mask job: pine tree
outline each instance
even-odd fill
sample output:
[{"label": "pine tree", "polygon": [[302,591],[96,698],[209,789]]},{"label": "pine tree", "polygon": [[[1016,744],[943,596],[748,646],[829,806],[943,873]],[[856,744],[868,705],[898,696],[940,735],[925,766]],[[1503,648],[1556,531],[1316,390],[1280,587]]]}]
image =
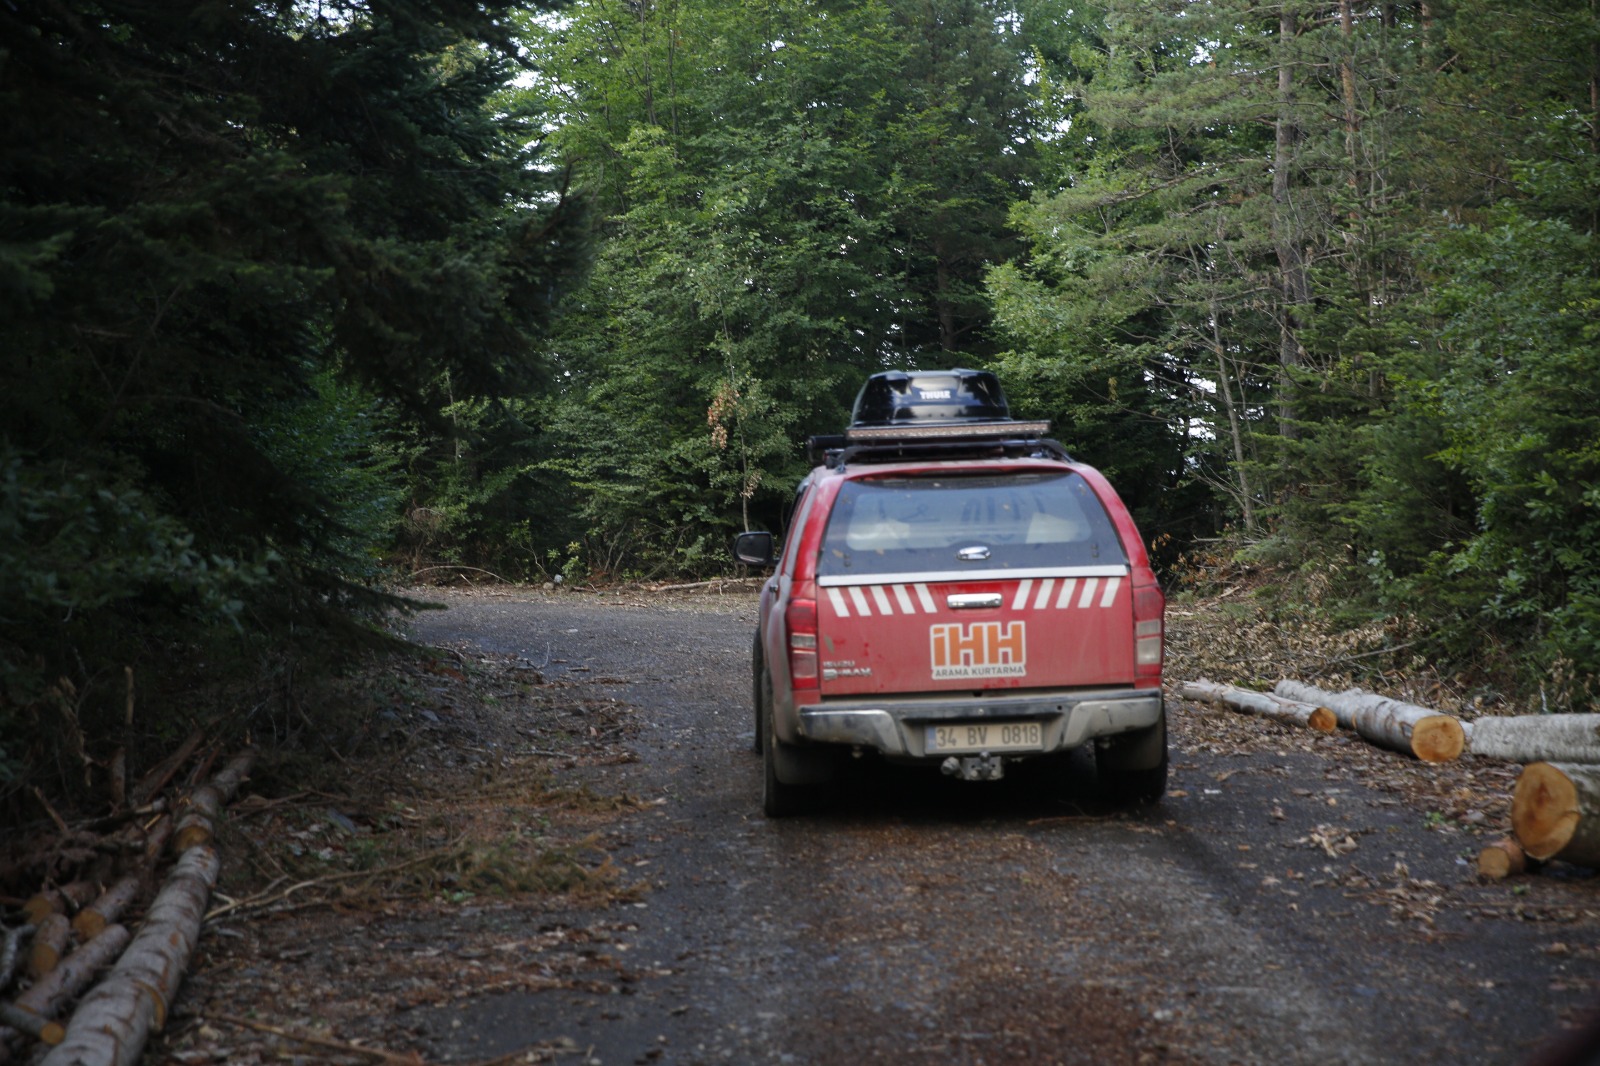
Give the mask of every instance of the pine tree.
[{"label": "pine tree", "polygon": [[[230,620],[239,632],[317,637],[388,601],[354,578],[368,567],[347,539],[366,500],[338,499],[356,484],[336,471],[371,459],[370,440],[325,433],[320,456],[285,438],[308,429],[332,390],[345,390],[348,417],[376,401],[423,416],[438,411],[444,375],[472,393],[507,392],[539,379],[537,341],[583,258],[581,214],[570,200],[555,200],[528,147],[536,117],[495,113],[512,68],[499,7],[439,0],[316,7],[243,3],[28,5],[0,9],[0,105],[7,117],[0,161],[0,299],[7,390],[0,400],[5,491],[0,524],[0,655],[9,706],[28,706],[42,677],[76,676],[79,688],[131,659],[142,642]],[[390,492],[376,465],[362,492]]]}]

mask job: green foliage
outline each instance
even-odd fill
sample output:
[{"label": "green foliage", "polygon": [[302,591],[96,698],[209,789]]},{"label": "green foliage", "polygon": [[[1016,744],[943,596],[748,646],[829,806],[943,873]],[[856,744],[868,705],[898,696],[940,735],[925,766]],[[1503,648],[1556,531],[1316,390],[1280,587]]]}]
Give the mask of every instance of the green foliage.
[{"label": "green foliage", "polygon": [[398,434],[433,435],[446,379],[463,395],[536,388],[543,371],[535,351],[561,293],[579,278],[585,247],[577,203],[555,197],[530,141],[540,116],[504,106],[512,52],[500,29],[504,5],[446,2],[342,5],[334,18],[308,8],[226,2],[209,5],[14,7],[0,11],[0,107],[7,116],[0,162],[0,354],[9,388],[0,397],[0,442],[9,493],[0,561],[8,595],[0,632],[7,715],[28,717],[61,693],[94,756],[113,742],[124,667],[158,649],[192,648],[232,633],[234,660],[292,646],[323,648],[376,637],[370,619],[394,601],[371,584],[397,499]]},{"label": "green foliage", "polygon": [[1593,269],[1600,248],[1593,233],[1578,233],[1560,219],[1532,220],[1510,210],[1503,226],[1463,227],[1444,236],[1430,254],[1453,272],[1435,293],[1435,308],[1444,325],[1442,351],[1431,373],[1406,380],[1398,401],[1438,428],[1443,441],[1433,458],[1467,484],[1474,506],[1472,521],[1434,549],[1412,577],[1394,591],[1422,594],[1449,610],[1446,636],[1459,652],[1489,635],[1535,649],[1526,667],[1531,680],[1565,660],[1587,676],[1600,671],[1600,470],[1600,411],[1595,402],[1600,373],[1600,280]]},{"label": "green foliage", "polygon": [[195,551],[193,535],[136,488],[99,478],[84,469],[67,473],[10,450],[0,456],[0,623],[9,628],[39,616],[71,617],[130,600],[169,599],[192,609],[207,622],[236,620],[243,606],[237,594],[266,580],[271,553],[251,565]]},{"label": "green foliage", "polygon": [[397,527],[404,488],[397,458],[390,443],[396,433],[395,417],[357,386],[341,380],[330,368],[314,372],[309,381],[310,394],[269,406],[260,413],[254,436],[274,466],[320,501],[322,512],[334,519],[328,529],[304,528],[304,535],[280,548],[299,562],[336,571],[352,579],[377,579],[382,571],[382,559]]},{"label": "green foliage", "polygon": [[576,295],[552,345],[561,375],[558,398],[542,425],[549,453],[542,469],[568,480],[560,498],[576,500],[581,540],[597,574],[691,572],[721,567],[728,533],[746,524],[775,526],[803,470],[802,439],[813,433],[839,431],[862,378],[883,367],[974,362],[992,351],[981,272],[1007,251],[1004,216],[1031,164],[1021,72],[1027,48],[990,5],[960,0],[924,5],[876,2],[856,5],[787,0],[760,6],[716,0],[637,8],[592,0],[574,5],[560,21],[526,25],[526,46],[548,78],[529,92],[567,115],[552,137],[603,210],[603,239],[590,283]]},{"label": "green foliage", "polygon": [[1040,32],[1039,111],[1049,117],[1040,187],[1011,216],[1030,241],[1029,255],[990,270],[988,288],[1011,350],[999,364],[1012,392],[1059,420],[1077,451],[1113,470],[1119,484],[1158,485],[1140,518],[1181,537],[1219,519],[1236,523],[1250,556],[1304,569],[1333,598],[1324,609],[1357,622],[1377,612],[1412,615],[1421,652],[1504,676],[1514,662],[1524,689],[1560,677],[1552,702],[1583,702],[1585,679],[1600,672],[1594,565],[1600,531],[1595,522],[1595,287],[1600,168],[1593,90],[1600,22],[1589,4],[1352,7],[1348,23],[1308,7],[1241,1],[1167,7],[1114,0]]}]

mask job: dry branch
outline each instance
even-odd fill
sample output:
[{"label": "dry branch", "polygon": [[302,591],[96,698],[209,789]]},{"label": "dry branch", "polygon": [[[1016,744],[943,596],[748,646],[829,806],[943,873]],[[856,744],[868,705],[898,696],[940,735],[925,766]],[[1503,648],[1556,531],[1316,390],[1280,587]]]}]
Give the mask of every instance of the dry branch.
[{"label": "dry branch", "polygon": [[375,881],[385,876],[438,861],[455,853],[464,838],[459,836],[451,845],[392,865],[371,870],[343,871],[299,882],[280,891],[268,891],[248,899],[231,901],[205,915],[206,922],[237,911],[260,909],[286,900],[292,895],[307,888],[356,880]]},{"label": "dry branch", "polygon": [[1280,723],[1314,729],[1320,732],[1333,732],[1338,725],[1334,712],[1325,707],[1273,694],[1263,693],[1200,679],[1179,685],[1179,694],[1185,698],[1223,705],[1242,711],[1267,717]]},{"label": "dry branch", "polygon": [[1535,762],[1600,763],[1600,714],[1559,714],[1555,715],[1505,716],[1481,717],[1467,726],[1468,748],[1473,754],[1525,764]]},{"label": "dry branch", "polygon": [[1296,681],[1284,680],[1278,683],[1275,690],[1281,696],[1325,706],[1334,711],[1340,726],[1352,729],[1365,739],[1382,747],[1412,755],[1425,762],[1449,762],[1459,757],[1465,746],[1465,731],[1457,718],[1434,710],[1353,689],[1336,695]]},{"label": "dry branch", "polygon": [[212,1020],[257,1031],[309,1046],[365,1057],[390,1066],[422,1066],[423,1060],[415,1053],[401,1054],[378,1048],[354,1044],[329,1038],[298,1033],[275,1026],[227,1014],[210,1015]]},{"label": "dry branch", "polygon": [[131,800],[134,806],[141,806],[163,790],[180,768],[194,753],[205,739],[208,727],[203,726],[195,729],[180,747],[150,771],[134,789]]},{"label": "dry branch", "polygon": [[86,833],[104,833],[123,827],[129,823],[157,815],[164,811],[167,805],[165,800],[158,798],[143,806],[75,824],[75,829]]},{"label": "dry branch", "polygon": [[712,587],[741,586],[758,584],[766,578],[718,578],[710,580],[679,584],[675,584],[652,587],[649,591],[657,592],[684,591]]},{"label": "dry branch", "polygon": [[119,810],[125,806],[127,786],[126,775],[126,750],[119,747],[111,757],[108,768],[108,788],[110,804],[113,810]]},{"label": "dry branch", "polygon": [[181,856],[148,912],[143,926],[110,974],[86,996],[73,1015],[65,1041],[43,1060],[43,1066],[77,1066],[86,1061],[109,1066],[130,1066],[137,1061],[150,1032],[164,1027],[168,1005],[175,995],[197,941],[202,918],[221,864],[216,849],[204,845],[192,848]]},{"label": "dry branch", "polygon": [[50,802],[38,786],[30,786],[33,794],[57,828],[63,837],[68,836],[70,831],[65,821]]}]

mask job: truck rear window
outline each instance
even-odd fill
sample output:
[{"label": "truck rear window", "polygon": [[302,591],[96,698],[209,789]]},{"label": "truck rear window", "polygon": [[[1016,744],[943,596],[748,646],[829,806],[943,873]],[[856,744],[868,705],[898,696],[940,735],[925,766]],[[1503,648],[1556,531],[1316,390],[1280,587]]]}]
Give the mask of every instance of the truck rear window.
[{"label": "truck rear window", "polygon": [[874,478],[849,481],[842,486],[828,521],[817,575],[886,574],[1126,564],[1126,555],[1106,511],[1087,482],[1073,472],[1031,472],[999,475]]}]

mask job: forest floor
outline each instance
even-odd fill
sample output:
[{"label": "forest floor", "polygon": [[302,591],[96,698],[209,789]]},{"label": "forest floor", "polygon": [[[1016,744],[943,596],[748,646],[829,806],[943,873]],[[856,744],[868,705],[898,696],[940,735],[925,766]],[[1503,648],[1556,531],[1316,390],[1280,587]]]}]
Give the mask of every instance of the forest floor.
[{"label": "forest floor", "polygon": [[[147,1062],[216,1062],[1156,1062],[1439,1061],[1521,1062],[1533,1046],[1582,1020],[1600,992],[1600,881],[1562,864],[1503,883],[1479,883],[1470,856],[1505,829],[1516,767],[1470,758],[1435,767],[1371,748],[1353,736],[1313,734],[1171,698],[1173,775],[1166,801],[1151,814],[1102,809],[1089,790],[1041,799],[1025,791],[973,803],[973,786],[860,787],[857,810],[798,826],[761,819],[744,666],[755,600],[748,590],[547,594],[518,588],[422,592],[452,607],[420,616],[413,631],[426,653],[348,682],[341,693],[365,740],[340,754],[336,785],[292,789],[293,766],[267,767],[235,806],[222,839],[227,865],[193,972]],[[1393,638],[1382,631],[1334,638],[1311,624],[1267,620],[1242,592],[1226,590],[1170,608],[1168,679],[1332,678]],[[1044,891],[1060,945],[1098,943],[1093,981],[1012,953],[1020,930],[1035,928]],[[852,876],[850,908],[823,901],[775,915],[768,889]],[[974,864],[995,874],[1005,916],[951,909],[946,890],[967,882]],[[1130,902],[1156,878],[1187,886],[1158,907],[1173,929],[1102,932],[1155,904]],[[1457,706],[1476,698],[1418,670],[1388,694]],[[924,979],[893,1001],[894,1026],[862,998],[920,969]],[[914,915],[873,902],[868,926],[859,895],[920,900]],[[841,958],[880,975],[859,988],[833,969]],[[1072,1008],[1072,1032],[1056,1032],[1042,1003]],[[827,1001],[832,1033],[798,1022]],[[1112,847],[1130,858],[1062,871]],[[818,986],[792,976],[801,961],[829,977]],[[933,937],[922,924],[943,913],[947,932]]]}]

